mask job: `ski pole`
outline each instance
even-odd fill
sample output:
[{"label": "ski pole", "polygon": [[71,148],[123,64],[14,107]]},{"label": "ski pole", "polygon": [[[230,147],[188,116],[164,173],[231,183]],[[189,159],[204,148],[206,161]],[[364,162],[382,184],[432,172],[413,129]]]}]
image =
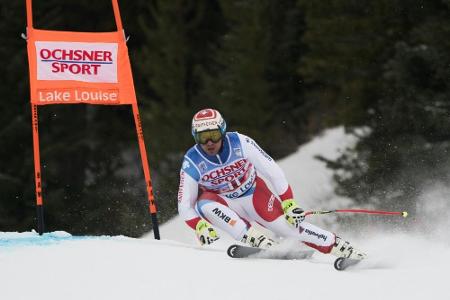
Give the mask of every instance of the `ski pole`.
[{"label": "ski pole", "polygon": [[369,214],[388,215],[397,215],[401,216],[405,218],[408,216],[408,212],[404,211],[403,212],[389,211],[370,210],[360,209],[338,209],[336,210],[325,210],[307,211],[305,212],[305,216],[312,215],[318,215],[334,213],[358,213]]}]

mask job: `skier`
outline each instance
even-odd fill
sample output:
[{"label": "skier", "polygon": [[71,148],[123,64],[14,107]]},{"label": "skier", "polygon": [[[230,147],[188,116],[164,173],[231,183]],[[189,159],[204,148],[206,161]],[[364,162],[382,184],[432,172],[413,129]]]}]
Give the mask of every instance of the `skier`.
[{"label": "skier", "polygon": [[[356,249],[348,242],[327,231],[305,221],[305,213],[295,202],[292,190],[279,166],[253,139],[237,132],[226,132],[226,121],[216,109],[202,109],[194,115],[192,122],[192,134],[196,143],[185,154],[180,173],[180,182],[178,194],[178,210],[180,215],[191,228],[195,230],[197,237],[202,245],[212,243],[219,238],[214,226],[230,234],[234,239],[253,247],[268,248],[276,243],[250,223],[255,222],[281,237],[292,237],[323,253],[330,253],[335,256],[362,260],[366,255]],[[276,194],[272,193],[266,184],[267,180]]]}]

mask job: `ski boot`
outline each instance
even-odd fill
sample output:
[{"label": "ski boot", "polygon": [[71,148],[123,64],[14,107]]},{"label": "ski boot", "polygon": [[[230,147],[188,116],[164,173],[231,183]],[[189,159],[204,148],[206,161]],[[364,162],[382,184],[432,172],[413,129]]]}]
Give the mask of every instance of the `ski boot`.
[{"label": "ski boot", "polygon": [[267,236],[260,232],[256,229],[252,227],[250,227],[247,232],[240,241],[252,247],[267,249],[271,247],[276,244],[276,242],[269,238]]},{"label": "ski boot", "polygon": [[346,258],[358,260],[362,260],[366,258],[367,256],[366,254],[354,248],[349,242],[345,241],[340,238],[336,236],[336,239],[335,244],[332,249],[330,253],[335,256],[339,258]]}]

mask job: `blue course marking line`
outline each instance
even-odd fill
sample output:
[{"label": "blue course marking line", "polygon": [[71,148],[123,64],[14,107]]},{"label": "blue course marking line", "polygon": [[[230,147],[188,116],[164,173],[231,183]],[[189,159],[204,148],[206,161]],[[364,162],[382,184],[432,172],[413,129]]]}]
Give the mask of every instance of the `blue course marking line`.
[{"label": "blue course marking line", "polygon": [[65,235],[50,233],[44,233],[41,237],[36,233],[35,235],[31,234],[24,234],[24,236],[20,236],[20,234],[12,236],[7,236],[3,237],[0,233],[0,247],[4,248],[8,248],[28,246],[38,246],[53,245],[58,244],[65,241],[93,240],[105,240],[113,238],[109,236],[73,236],[69,234]]}]

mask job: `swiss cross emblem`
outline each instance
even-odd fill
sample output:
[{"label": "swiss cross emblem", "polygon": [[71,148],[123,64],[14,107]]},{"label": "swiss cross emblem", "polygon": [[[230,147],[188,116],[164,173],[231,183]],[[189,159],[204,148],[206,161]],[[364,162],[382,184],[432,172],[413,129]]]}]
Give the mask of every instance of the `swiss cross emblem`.
[{"label": "swiss cross emblem", "polygon": [[204,109],[200,111],[195,115],[195,119],[198,120],[211,119],[216,117],[216,112],[214,110],[210,109]]}]

